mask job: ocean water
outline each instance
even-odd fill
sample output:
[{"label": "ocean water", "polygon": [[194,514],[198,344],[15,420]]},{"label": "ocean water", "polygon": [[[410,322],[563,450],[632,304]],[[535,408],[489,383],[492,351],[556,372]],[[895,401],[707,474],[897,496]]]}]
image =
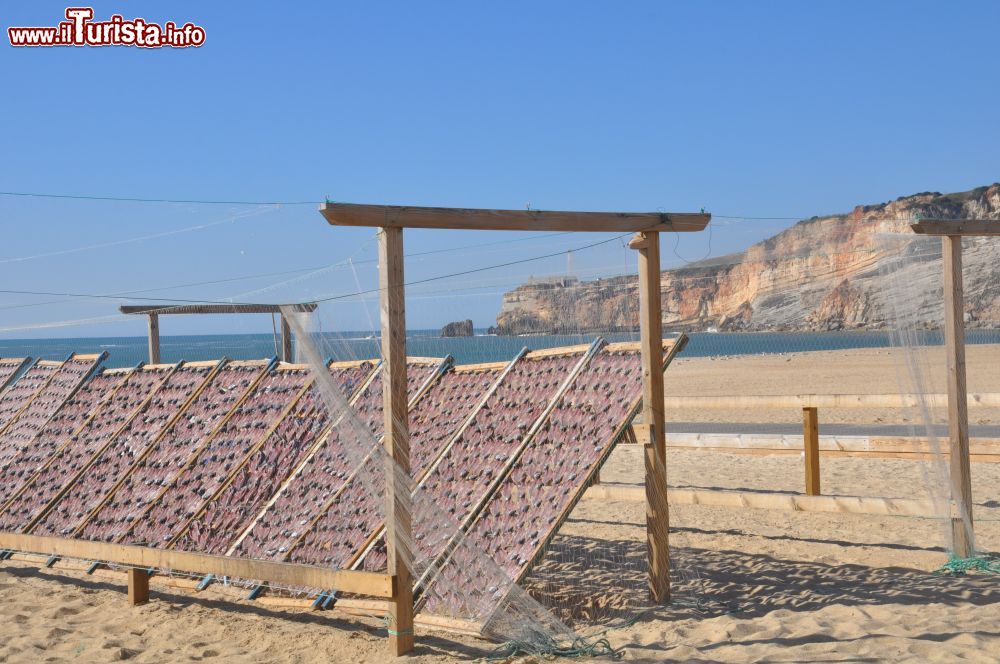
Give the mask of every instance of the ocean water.
[{"label": "ocean water", "polygon": [[[891,347],[890,334],[883,332],[827,332],[819,333],[794,332],[790,333],[692,333],[683,357],[767,354],[863,348]],[[441,338],[435,330],[415,330],[408,333],[408,354],[412,356],[443,357],[450,354],[461,364],[510,360],[523,346],[532,350],[590,342],[598,335],[541,335],[502,337],[479,334],[473,337]],[[109,337],[103,338],[29,339],[0,340],[0,357],[29,357],[62,361],[72,352],[87,353],[109,352],[104,366],[113,367],[133,366],[148,359],[146,337]],[[161,360],[165,362],[209,360],[227,357],[234,359],[254,359],[275,357],[279,351],[271,334],[161,336]],[[334,360],[379,358],[379,340],[358,333],[326,334],[323,352]],[[966,343],[1000,343],[1000,330],[968,330]],[[941,333],[931,331],[922,334],[921,342],[931,345],[942,344]],[[637,335],[623,334],[602,335],[610,341],[630,341],[638,339]]]}]

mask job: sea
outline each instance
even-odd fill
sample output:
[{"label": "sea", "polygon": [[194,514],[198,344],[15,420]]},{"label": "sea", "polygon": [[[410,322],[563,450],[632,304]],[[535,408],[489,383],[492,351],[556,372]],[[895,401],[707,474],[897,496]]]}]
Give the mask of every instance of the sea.
[{"label": "sea", "polygon": [[[886,332],[838,332],[691,333],[682,357],[732,356],[889,347],[893,345],[891,335]],[[442,338],[437,330],[414,330],[407,333],[407,351],[410,356],[439,357],[452,356],[456,363],[463,364],[510,360],[524,347],[533,350],[592,342],[599,335],[610,341],[638,341],[637,333],[503,336],[487,335],[483,329],[470,337]],[[148,360],[147,338],[143,337],[90,338],[20,339],[0,340],[0,357],[28,357],[51,360],[63,360],[72,353],[108,353],[104,367],[129,367]],[[227,357],[231,359],[255,359],[276,357],[281,348],[272,334],[161,336],[161,362],[212,360]],[[324,333],[320,342],[322,354],[337,361],[380,357],[380,340],[364,333]],[[967,330],[967,344],[1000,343],[1000,330]],[[942,344],[940,331],[924,331],[919,334],[918,343],[929,345]]]}]

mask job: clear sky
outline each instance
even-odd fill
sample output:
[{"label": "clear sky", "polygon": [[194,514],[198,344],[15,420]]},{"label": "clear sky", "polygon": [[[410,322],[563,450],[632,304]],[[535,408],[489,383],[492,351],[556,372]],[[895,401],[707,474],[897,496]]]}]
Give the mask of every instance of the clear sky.
[{"label": "clear sky", "polygon": [[[0,45],[3,121],[0,190],[123,197],[291,202],[330,199],[359,202],[542,209],[707,211],[731,216],[798,217],[843,211],[925,190],[958,191],[1000,180],[999,4],[995,2],[574,2],[249,2],[94,2],[97,20],[113,15],[204,25],[208,40],[198,49],[73,48],[21,49]],[[375,284],[369,231],[328,228],[312,204],[283,206],[114,203],[1,197],[0,289],[95,293],[164,288],[148,296],[269,301],[348,293]],[[528,275],[573,271],[583,277],[624,272],[629,254],[615,242],[585,252],[451,282],[454,293],[415,288],[409,311],[413,327],[429,327],[469,316],[482,326],[493,321],[502,291]],[[410,233],[406,250],[415,253],[516,239],[512,242],[414,258],[406,265],[412,280],[547,253],[600,240],[608,236],[525,238],[524,234],[423,233]],[[119,301],[0,295],[0,332],[3,336],[141,334],[142,325],[110,320]],[[792,223],[787,220],[717,221],[711,236],[683,237],[666,263],[735,251]],[[64,16],[65,2],[4,3],[3,26],[55,25]],[[266,291],[265,286],[294,277],[274,273],[332,264],[352,256],[358,263],[353,271],[342,266]],[[367,329],[367,313],[356,303],[338,309],[336,324],[344,329]],[[230,323],[186,320],[171,325],[171,332],[222,331]],[[30,331],[36,323],[95,318],[91,324]],[[205,225],[209,227],[113,246],[100,245]],[[272,276],[179,288],[180,284],[220,281],[264,273]]]}]

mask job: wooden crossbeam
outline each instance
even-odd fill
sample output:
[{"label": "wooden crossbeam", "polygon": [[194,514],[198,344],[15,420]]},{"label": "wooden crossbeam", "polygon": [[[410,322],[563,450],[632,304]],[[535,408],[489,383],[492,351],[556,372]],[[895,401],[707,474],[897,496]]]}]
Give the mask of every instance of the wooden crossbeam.
[{"label": "wooden crossbeam", "polygon": [[616,212],[590,212],[481,209],[375,205],[328,202],[320,206],[321,213],[331,225],[406,228],[488,230],[608,232],[695,232],[703,230],[712,217],[707,213],[646,212],[642,213]]},{"label": "wooden crossbeam", "polygon": [[393,598],[394,580],[390,575],[359,571],[351,571],[305,565],[264,561],[110,543],[0,532],[0,547],[8,550],[149,568],[190,572],[240,578],[256,578],[275,583],[326,588],[373,597]]},{"label": "wooden crossbeam", "polygon": [[144,315],[155,314],[159,315],[204,314],[262,314],[281,313],[281,307],[294,307],[297,311],[306,312],[314,312],[318,305],[314,303],[284,304],[254,304],[244,303],[222,304],[201,304],[179,305],[165,303],[156,305],[123,305],[119,307],[120,313],[131,315]]},{"label": "wooden crossbeam", "polygon": [[[669,449],[769,455],[774,454],[787,454],[802,455],[804,448],[802,434],[686,433],[668,433],[666,442]],[[935,445],[926,437],[907,437],[848,435],[823,435],[818,437],[818,449],[821,456],[837,457],[844,456],[864,456],[894,458],[931,458],[938,454],[949,455],[947,441],[942,438]],[[1000,439],[975,438],[970,441],[970,453],[974,460],[992,461],[1000,457]]]},{"label": "wooden crossbeam", "polygon": [[945,219],[927,218],[910,224],[911,231],[918,234],[936,236],[1000,236],[1000,220],[976,219]]},{"label": "wooden crossbeam", "polygon": [[[924,404],[932,408],[943,408],[948,406],[948,394],[803,394],[799,395],[723,395],[701,396],[668,396],[664,398],[665,407],[672,410],[686,409],[717,410],[723,409],[806,408],[909,408]],[[968,395],[969,407],[1000,407],[1000,393],[972,393]]]}]

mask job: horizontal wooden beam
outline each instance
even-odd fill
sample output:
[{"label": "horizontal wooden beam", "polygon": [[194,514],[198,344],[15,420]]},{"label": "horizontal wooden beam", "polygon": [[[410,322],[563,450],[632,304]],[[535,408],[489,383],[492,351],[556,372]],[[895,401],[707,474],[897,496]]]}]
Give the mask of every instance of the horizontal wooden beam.
[{"label": "horizontal wooden beam", "polygon": [[273,562],[101,542],[0,532],[0,549],[120,564],[130,566],[190,572],[256,580],[297,586],[321,588],[373,597],[390,598],[394,595],[394,577],[384,574],[360,571],[353,571],[298,564]]},{"label": "horizontal wooden beam", "polygon": [[[852,457],[889,458],[913,460],[943,457],[948,455],[947,442],[942,438],[935,446],[925,437],[905,437],[849,435],[821,435],[819,439],[819,448],[821,457]],[[803,435],[720,433],[679,433],[667,432],[668,449],[752,455],[802,455],[803,449]],[[974,439],[970,442],[971,460],[982,462],[1000,462],[1000,439]]]},{"label": "horizontal wooden beam", "polygon": [[122,314],[137,315],[156,314],[160,315],[183,314],[250,314],[281,313],[281,307],[290,306],[301,312],[312,312],[319,306],[315,303],[279,304],[249,304],[245,303],[223,304],[201,304],[179,305],[166,303],[158,305],[123,305],[118,308]]},{"label": "horizontal wooden beam", "polygon": [[[932,500],[898,499],[857,496],[809,496],[800,494],[691,489],[668,489],[668,500],[671,505],[697,505],[721,507],[780,510],[825,513],[845,513],[875,515],[890,515],[933,518],[941,516]],[[645,502],[645,487],[640,485],[624,485],[602,484],[588,488],[584,498],[591,499]]]},{"label": "horizontal wooden beam", "polygon": [[[713,410],[727,409],[796,408],[810,407],[825,408],[902,408],[918,406],[922,403],[935,408],[947,406],[947,394],[916,395],[912,394],[806,394],[802,395],[730,395],[708,396],[665,396],[665,406],[669,409],[690,409]],[[1000,407],[1000,393],[969,393],[968,398],[969,407]]]},{"label": "horizontal wooden beam", "polygon": [[951,220],[941,219],[923,219],[910,224],[911,231],[918,234],[938,236],[1000,236],[1000,220],[976,219],[955,219]]},{"label": "horizontal wooden beam", "polygon": [[560,211],[477,209],[374,205],[327,202],[320,206],[320,211],[331,225],[374,227],[392,227],[436,229],[602,232],[695,232],[703,230],[712,217],[707,213],[674,213],[582,212]]}]

